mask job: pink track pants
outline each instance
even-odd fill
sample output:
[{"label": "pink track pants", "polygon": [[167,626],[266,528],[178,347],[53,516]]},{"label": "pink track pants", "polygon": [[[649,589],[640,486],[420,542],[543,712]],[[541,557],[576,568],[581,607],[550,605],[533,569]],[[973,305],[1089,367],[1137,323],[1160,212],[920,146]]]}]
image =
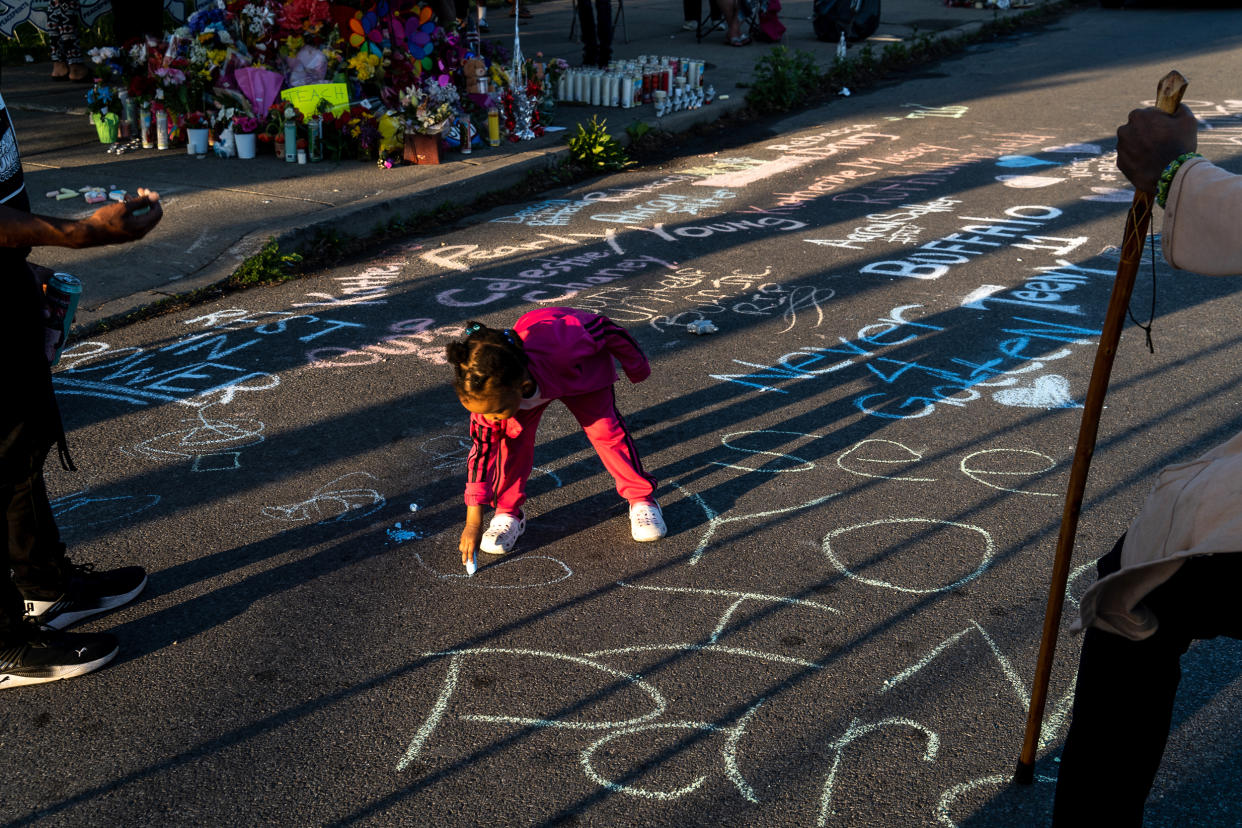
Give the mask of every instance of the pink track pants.
[{"label": "pink track pants", "polygon": [[[598,391],[560,398],[582,427],[610,475],[614,478],[618,494],[629,502],[651,497],[656,487],[656,480],[645,472],[635,446],[622,417],[616,408],[613,386]],[[533,456],[537,427],[547,404],[534,409],[521,410],[515,415],[522,430],[517,437],[505,437],[500,442],[497,477],[494,487],[496,512],[518,513],[526,499],[526,484],[533,469]]]}]

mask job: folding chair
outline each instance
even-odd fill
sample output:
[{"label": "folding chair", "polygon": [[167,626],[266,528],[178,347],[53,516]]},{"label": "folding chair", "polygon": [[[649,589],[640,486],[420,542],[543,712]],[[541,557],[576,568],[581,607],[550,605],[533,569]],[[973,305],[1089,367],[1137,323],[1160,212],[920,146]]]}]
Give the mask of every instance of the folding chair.
[{"label": "folding chair", "polygon": [[[628,31],[628,26],[625,20],[624,11],[624,0],[614,0],[616,8],[612,22],[612,29],[613,39],[615,42],[615,32],[618,22],[622,24],[624,40],[625,43],[629,44]],[[573,11],[569,36],[570,41],[575,39],[576,26],[578,19],[578,2],[592,2],[592,0],[573,0]]]},{"label": "folding chair", "polygon": [[717,4],[716,0],[709,0],[708,8],[706,17],[699,21],[696,30],[696,42],[702,42],[702,40],[716,30],[718,25],[723,31],[725,27],[724,17]]}]

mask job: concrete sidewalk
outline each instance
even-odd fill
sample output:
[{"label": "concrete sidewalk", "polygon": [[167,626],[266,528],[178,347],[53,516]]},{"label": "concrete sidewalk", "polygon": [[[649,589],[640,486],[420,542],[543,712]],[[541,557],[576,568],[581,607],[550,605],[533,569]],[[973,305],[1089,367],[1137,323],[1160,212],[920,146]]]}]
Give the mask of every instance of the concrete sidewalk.
[{"label": "concrete sidewalk", "polygon": [[[444,203],[506,189],[532,170],[558,163],[566,152],[565,133],[553,133],[536,140],[475,151],[472,155],[448,154],[439,166],[405,166],[387,170],[357,160],[294,166],[270,155],[247,161],[192,157],[181,150],[138,150],[118,156],[107,154],[88,121],[82,84],[51,83],[48,64],[29,64],[0,70],[0,89],[13,114],[34,212],[61,217],[83,217],[94,209],[79,198],[60,201],[44,197],[47,191],[91,185],[129,190],[146,187],[160,191],[166,213],[159,227],[138,244],[86,250],[37,248],[30,260],[81,276],[86,283],[79,325],[125,314],[168,296],[189,292],[224,280],[274,236],[286,250],[324,230],[355,237]],[[670,114],[658,123],[674,133],[740,108],[755,63],[770,44],[730,47],[719,30],[697,44],[694,32],[683,32],[681,0],[628,0],[615,35],[614,56],[623,59],[645,54],[685,56],[707,61],[705,82],[713,85],[721,99],[700,110]],[[871,41],[877,52],[888,42],[911,39],[919,34],[952,35],[968,33],[1000,16],[1021,13],[945,6],[940,0],[884,0],[881,25]],[[527,56],[563,57],[576,66],[581,47],[569,38],[572,4],[561,1],[532,4],[535,16],[522,25],[522,49]],[[814,52],[821,66],[831,65],[836,45],[816,41],[810,20],[812,0],[783,2],[782,19],[788,29],[782,46]],[[652,106],[624,110],[562,105],[554,123],[571,128],[598,113],[618,135],[634,120],[657,123]],[[491,38],[512,42],[512,21],[503,9],[490,9]]]}]

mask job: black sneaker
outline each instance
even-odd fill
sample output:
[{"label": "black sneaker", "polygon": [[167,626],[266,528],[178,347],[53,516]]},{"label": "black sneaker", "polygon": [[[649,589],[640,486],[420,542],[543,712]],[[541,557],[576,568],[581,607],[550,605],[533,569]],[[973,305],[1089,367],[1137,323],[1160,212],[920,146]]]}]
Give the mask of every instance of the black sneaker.
[{"label": "black sneaker", "polygon": [[101,633],[65,633],[26,620],[15,636],[0,642],[0,690],[19,686],[49,682],[80,675],[96,670],[111,661],[118,652],[117,640],[112,635]]},{"label": "black sneaker", "polygon": [[147,577],[144,568],[135,566],[95,572],[91,565],[68,564],[68,586],[58,595],[45,598],[25,596],[25,614],[28,619],[55,629],[62,629],[90,617],[120,607],[134,599],[146,585]]}]

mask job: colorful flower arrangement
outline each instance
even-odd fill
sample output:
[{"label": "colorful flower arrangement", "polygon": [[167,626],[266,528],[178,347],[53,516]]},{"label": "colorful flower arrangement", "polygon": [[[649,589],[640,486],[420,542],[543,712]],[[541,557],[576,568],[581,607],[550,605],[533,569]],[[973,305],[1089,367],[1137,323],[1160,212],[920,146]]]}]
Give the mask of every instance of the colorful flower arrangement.
[{"label": "colorful flower arrangement", "polygon": [[399,94],[400,112],[404,119],[406,127],[420,134],[439,134],[451,121],[460,116],[461,112],[460,97],[456,88],[451,84],[442,84],[438,78],[430,77],[422,81],[412,84]]},{"label": "colorful flower arrangement", "polygon": [[[300,146],[312,127],[326,157],[399,162],[405,133],[455,135],[445,128],[467,117],[485,118],[488,108],[501,104],[509,129],[513,130],[512,90],[507,89],[508,51],[487,41],[472,48],[463,35],[438,25],[429,4],[414,0],[206,0],[176,31],[112,47],[93,49],[89,54],[100,82],[87,93],[88,105],[94,113],[108,107],[134,118],[129,109],[165,112],[173,138],[185,129],[210,124],[216,133],[255,134],[262,143],[283,144],[286,125],[295,124]],[[553,80],[564,64],[553,61],[545,72],[528,72],[523,92],[537,102],[532,128],[541,135]],[[316,84],[333,84],[332,105],[322,99],[313,119],[285,104],[281,91]]]}]

